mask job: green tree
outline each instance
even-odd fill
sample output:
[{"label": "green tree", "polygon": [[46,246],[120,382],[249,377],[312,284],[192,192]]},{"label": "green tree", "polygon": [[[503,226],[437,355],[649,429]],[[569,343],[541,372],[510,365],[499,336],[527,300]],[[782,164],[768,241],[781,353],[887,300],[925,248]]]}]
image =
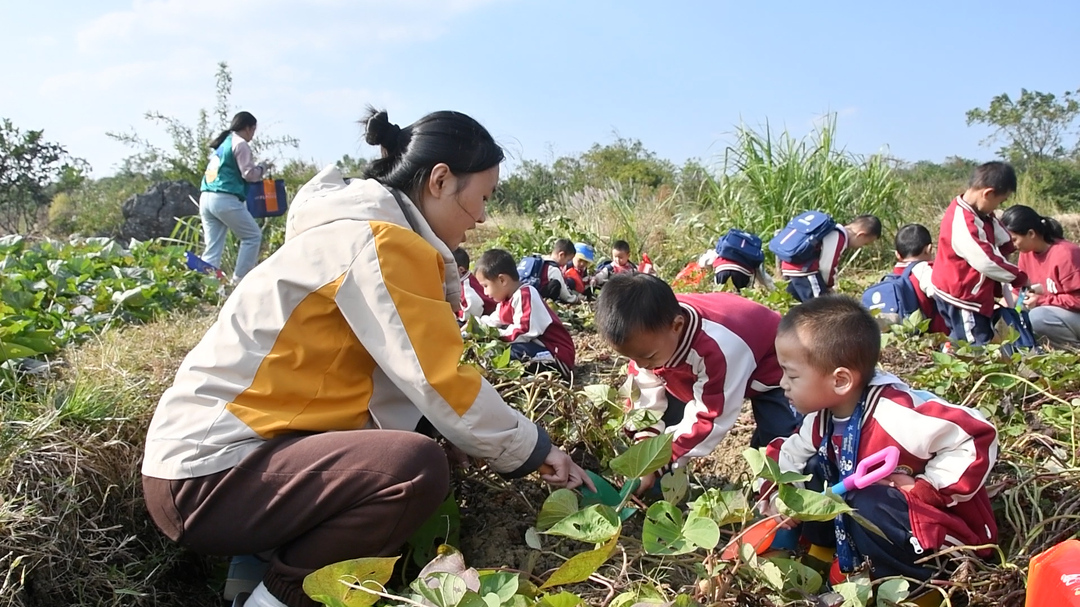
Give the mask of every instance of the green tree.
[{"label": "green tree", "polygon": [[524,160],[511,175],[502,181],[499,186],[492,204],[494,208],[510,209],[525,213],[535,212],[541,205],[556,198],[565,184],[560,183],[551,167],[537,161]]},{"label": "green tree", "polygon": [[657,158],[654,152],[646,149],[640,140],[617,137],[614,143],[603,146],[596,144],[581,156],[580,164],[586,180],[586,185],[601,187],[613,181],[623,184],[631,184],[653,188],[658,187],[662,184],[673,184],[675,180],[676,167],[668,160]]},{"label": "green tree", "polygon": [[346,154],[335,163],[344,176],[349,177],[361,177],[369,162],[368,158],[354,158]]},{"label": "green tree", "polygon": [[[231,104],[232,78],[227,62],[219,62],[215,76],[216,90],[214,113],[216,124],[211,124],[208,111],[200,108],[195,125],[185,124],[182,120],[154,111],[145,112],[145,119],[164,128],[172,143],[167,148],[159,147],[133,129],[125,133],[107,132],[108,136],[137,150],[122,162],[121,172],[145,175],[154,180],[184,180],[198,186],[207,165],[209,156],[208,142],[220,131],[228,128],[234,110]],[[251,146],[256,158],[265,164],[272,165],[280,151],[287,147],[298,148],[298,140],[290,136],[268,137],[264,128],[260,128],[260,134],[252,142]]]},{"label": "green tree", "polygon": [[62,145],[44,140],[43,130],[21,131],[6,117],[0,124],[0,229],[7,233],[24,233],[35,232],[46,217],[45,212],[53,197],[59,193],[71,191],[79,186],[90,166],[83,160],[71,157]]},{"label": "green tree", "polygon": [[1073,128],[1080,112],[1079,90],[1066,92],[1059,98],[1055,94],[1021,89],[1020,96],[1014,101],[1006,92],[994,97],[987,108],[977,108],[967,111],[967,125],[980,124],[992,127],[995,131],[983,142],[986,146],[997,141],[1005,144],[999,151],[1000,155],[1021,168],[1042,160],[1063,158],[1078,151]]}]

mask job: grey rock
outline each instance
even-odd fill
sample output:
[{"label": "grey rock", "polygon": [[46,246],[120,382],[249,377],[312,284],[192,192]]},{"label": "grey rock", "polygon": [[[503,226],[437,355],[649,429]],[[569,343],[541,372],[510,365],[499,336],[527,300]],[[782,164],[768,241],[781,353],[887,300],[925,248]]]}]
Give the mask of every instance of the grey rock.
[{"label": "grey rock", "polygon": [[192,200],[198,201],[200,194],[199,188],[184,181],[169,181],[155,184],[143,193],[132,196],[121,205],[124,222],[121,228],[121,236],[126,240],[134,239],[144,241],[160,237],[168,237],[174,229],[177,218],[198,214],[198,207]]}]

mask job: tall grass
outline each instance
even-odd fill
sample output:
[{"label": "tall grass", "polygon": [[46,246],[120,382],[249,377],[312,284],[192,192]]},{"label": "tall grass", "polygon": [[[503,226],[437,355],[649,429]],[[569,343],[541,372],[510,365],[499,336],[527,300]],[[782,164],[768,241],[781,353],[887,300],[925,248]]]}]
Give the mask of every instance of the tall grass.
[{"label": "tall grass", "polygon": [[885,159],[879,156],[861,157],[837,148],[835,140],[835,118],[831,118],[805,138],[795,138],[785,131],[776,135],[767,124],[761,132],[742,125],[737,131],[735,143],[726,149],[720,175],[704,193],[703,205],[714,210],[722,227],[738,227],[756,232],[765,239],[784,226],[789,219],[806,210],[822,210],[842,222],[861,214],[874,214],[882,220],[888,233],[903,221],[899,204],[902,188]]}]

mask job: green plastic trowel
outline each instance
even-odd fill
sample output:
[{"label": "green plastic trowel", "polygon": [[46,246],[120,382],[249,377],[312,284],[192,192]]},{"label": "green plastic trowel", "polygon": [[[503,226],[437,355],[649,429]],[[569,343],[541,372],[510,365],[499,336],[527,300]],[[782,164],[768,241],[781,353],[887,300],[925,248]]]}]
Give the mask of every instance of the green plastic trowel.
[{"label": "green plastic trowel", "polygon": [[[591,471],[586,471],[596,488],[595,492],[583,485],[581,488],[583,505],[590,505],[602,504],[616,509],[625,502],[628,498],[640,485],[640,479],[635,478],[625,483],[621,490],[617,489],[608,481],[601,476]],[[624,507],[619,513],[620,519],[624,521],[634,514],[638,509],[631,507]]]}]

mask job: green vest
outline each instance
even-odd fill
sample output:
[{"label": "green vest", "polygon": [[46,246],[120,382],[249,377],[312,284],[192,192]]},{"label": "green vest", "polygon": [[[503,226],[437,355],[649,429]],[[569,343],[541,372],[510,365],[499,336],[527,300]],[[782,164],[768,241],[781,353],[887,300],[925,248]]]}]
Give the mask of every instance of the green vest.
[{"label": "green vest", "polygon": [[230,133],[210,157],[208,165],[201,183],[201,191],[208,192],[219,192],[233,194],[242,200],[246,200],[247,185],[241,174],[232,149],[234,133]]}]

